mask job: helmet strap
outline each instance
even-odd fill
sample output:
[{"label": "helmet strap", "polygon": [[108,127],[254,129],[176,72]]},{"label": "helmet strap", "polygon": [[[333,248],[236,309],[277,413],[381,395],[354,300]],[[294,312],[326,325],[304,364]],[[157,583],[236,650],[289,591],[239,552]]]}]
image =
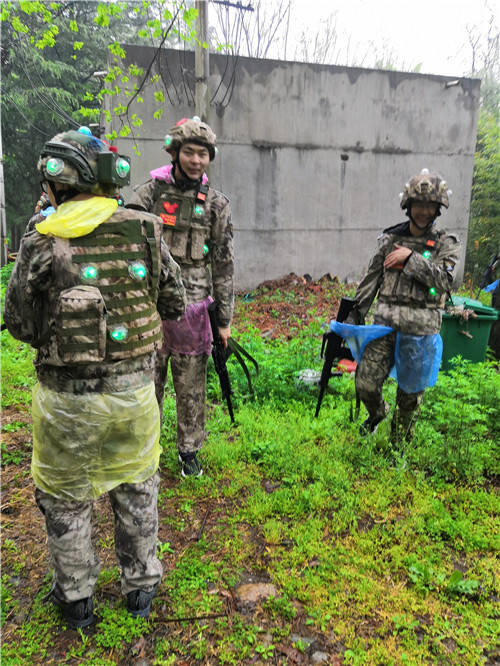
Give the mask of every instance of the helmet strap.
[{"label": "helmet strap", "polygon": [[[185,173],[180,164],[179,158],[177,153],[176,159],[172,160],[173,170],[173,178],[177,187],[183,191],[197,186],[201,184],[202,178],[193,180]],[[175,171],[176,167],[185,180],[183,181],[175,178]]]},{"label": "helmet strap", "polygon": [[82,193],[74,188],[72,188],[57,190],[55,188],[52,181],[47,181],[49,187],[51,191],[55,201],[58,206],[68,200],[73,198]]}]

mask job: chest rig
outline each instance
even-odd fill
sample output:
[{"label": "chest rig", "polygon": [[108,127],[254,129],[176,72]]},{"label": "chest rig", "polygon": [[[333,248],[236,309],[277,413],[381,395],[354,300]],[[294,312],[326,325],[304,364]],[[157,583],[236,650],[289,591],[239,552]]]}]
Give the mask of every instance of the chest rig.
[{"label": "chest rig", "polygon": [[208,185],[201,185],[196,189],[182,191],[174,186],[156,181],[153,196],[153,212],[163,220],[163,236],[175,261],[184,266],[188,265],[198,267],[207,264],[210,256],[211,240],[211,213],[210,209],[211,193]]},{"label": "chest rig", "polygon": [[[441,236],[444,234],[441,232],[431,234],[428,238],[425,239],[425,243],[422,242],[425,238],[417,237],[405,237],[405,246],[409,248],[413,251],[418,252],[426,259],[431,260],[433,254],[436,254],[439,247]],[[404,265],[402,264],[393,267],[399,270],[403,269]],[[393,242],[393,249],[395,249]],[[397,243],[399,239],[395,241]]]},{"label": "chest rig", "polygon": [[[435,287],[427,287],[425,282],[413,276],[406,275],[403,264],[384,271],[384,277],[379,294],[380,299],[389,303],[397,303],[410,306],[437,309],[442,308],[447,294],[438,292]],[[416,253],[420,254],[428,261],[433,262],[438,252],[445,234],[440,230],[423,237],[403,236],[397,234],[391,235],[391,242],[387,250],[387,254],[395,249],[395,244],[400,244]]]},{"label": "chest rig", "polygon": [[72,239],[53,238],[53,282],[51,300],[53,304],[53,334],[49,344],[48,357],[43,360],[57,365],[122,360],[153,352],[162,338],[160,319],[156,307],[159,272],[161,263],[160,234],[153,221],[137,219],[114,221],[104,222],[88,235]]}]

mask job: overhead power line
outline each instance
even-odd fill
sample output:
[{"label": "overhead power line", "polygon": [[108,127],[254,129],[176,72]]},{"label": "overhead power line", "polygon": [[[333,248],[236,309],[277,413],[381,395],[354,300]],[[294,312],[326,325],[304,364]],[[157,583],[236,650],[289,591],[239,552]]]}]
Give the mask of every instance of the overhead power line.
[{"label": "overhead power line", "polygon": [[21,110],[14,101],[11,96],[7,93],[3,92],[3,96],[8,100],[10,101],[20,114],[21,116],[26,122],[29,125],[34,129],[41,134],[45,136],[49,136],[50,137],[51,135],[40,129],[31,123],[26,117]]},{"label": "overhead power line", "polygon": [[235,2],[237,3],[226,1],[228,0],[210,0],[212,3],[244,10],[249,11],[254,11],[254,9],[251,5],[251,3],[247,3],[249,4],[245,6],[240,2]]}]

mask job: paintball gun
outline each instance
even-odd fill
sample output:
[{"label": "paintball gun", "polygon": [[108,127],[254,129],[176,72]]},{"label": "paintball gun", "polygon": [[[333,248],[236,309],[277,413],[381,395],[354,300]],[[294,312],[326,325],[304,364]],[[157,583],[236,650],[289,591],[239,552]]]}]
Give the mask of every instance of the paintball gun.
[{"label": "paintball gun", "polygon": [[[314,417],[318,417],[324,394],[331,377],[343,374],[337,371],[332,372],[334,361],[344,357],[353,360],[351,352],[341,337],[332,331],[327,331],[323,336],[321,351],[321,357],[325,359],[319,383],[320,391]],[[338,311],[336,320],[340,323],[344,322],[354,307],[356,303],[355,299],[346,298],[342,298]]]},{"label": "paintball gun", "polygon": [[481,282],[478,291],[476,295],[476,300],[478,299],[481,291],[482,290],[495,280],[495,271],[494,267],[496,263],[500,260],[500,254],[496,254],[492,259],[490,263],[484,270]]},{"label": "paintball gun", "polygon": [[223,399],[227,401],[228,410],[232,423],[235,423],[231,399],[232,392],[228,373],[226,363],[228,357],[231,352],[230,348],[225,348],[218,326],[216,313],[217,307],[214,301],[209,304],[207,309],[209,317],[213,337],[212,346],[212,355],[216,371],[219,377]]}]

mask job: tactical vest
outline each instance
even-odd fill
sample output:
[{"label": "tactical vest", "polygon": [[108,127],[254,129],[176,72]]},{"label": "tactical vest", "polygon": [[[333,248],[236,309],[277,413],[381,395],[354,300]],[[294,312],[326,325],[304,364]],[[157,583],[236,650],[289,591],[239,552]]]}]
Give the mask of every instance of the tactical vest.
[{"label": "tactical vest", "polygon": [[75,239],[51,238],[53,254],[53,274],[49,294],[48,330],[46,321],[40,344],[38,362],[57,366],[98,363],[133,358],[152,353],[157,348],[162,336],[161,324],[156,305],[161,256],[161,232],[152,219],[120,219],[116,214],[89,234]]},{"label": "tactical vest", "polygon": [[211,246],[211,230],[212,226],[211,213],[212,190],[206,185],[201,185],[198,190],[192,189],[183,192],[172,185],[167,186],[160,181],[155,181],[152,212],[163,220],[163,236],[174,260],[182,266],[188,266],[196,268],[202,267],[208,264]]},{"label": "tactical vest", "polygon": [[[407,275],[401,270],[384,270],[384,277],[379,294],[379,299],[384,302],[431,309],[443,309],[447,294],[431,289],[415,278]],[[390,240],[387,253],[393,252],[396,243],[403,245],[415,252],[422,254],[431,261],[437,255],[441,244],[446,235],[444,231],[436,231],[428,236],[412,237],[389,234]]]}]

